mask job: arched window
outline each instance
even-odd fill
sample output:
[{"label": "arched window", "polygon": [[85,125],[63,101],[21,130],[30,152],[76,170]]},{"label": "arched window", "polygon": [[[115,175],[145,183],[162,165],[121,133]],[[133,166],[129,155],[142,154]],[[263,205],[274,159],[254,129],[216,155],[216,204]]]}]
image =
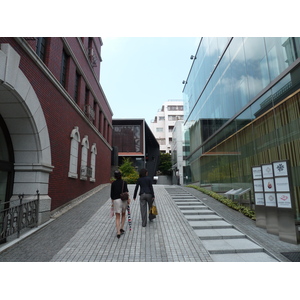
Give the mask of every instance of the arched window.
[{"label": "arched window", "polygon": [[82,140],[81,146],[82,144],[81,162],[81,170],[80,179],[83,180],[87,180],[88,174],[88,153],[89,145],[88,136],[85,136]]},{"label": "arched window", "polygon": [[70,157],[69,171],[68,176],[72,178],[78,178],[78,152],[79,148],[78,146],[80,141],[80,137],[79,130],[77,126],[75,126],[71,133],[70,137],[71,137]]},{"label": "arched window", "polygon": [[94,182],[96,181],[95,176],[96,160],[97,151],[96,144],[94,143],[91,148],[91,168],[92,172],[91,176],[90,181]]}]

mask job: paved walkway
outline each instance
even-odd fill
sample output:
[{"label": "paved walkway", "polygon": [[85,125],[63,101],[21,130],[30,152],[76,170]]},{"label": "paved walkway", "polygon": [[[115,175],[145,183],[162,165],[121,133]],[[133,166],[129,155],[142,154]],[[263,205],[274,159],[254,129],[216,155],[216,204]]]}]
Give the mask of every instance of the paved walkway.
[{"label": "paved walkway", "polygon": [[[173,186],[155,185],[156,202],[159,213],[156,219],[144,228],[141,225],[141,219],[138,200],[131,203],[132,230],[130,232],[127,221],[125,227],[126,233],[117,240],[115,226],[115,220],[109,217],[110,205],[109,195],[110,189],[110,184],[94,192],[87,199],[60,215],[56,214],[56,218],[38,230],[13,242],[0,246],[0,261],[5,262],[200,262],[223,261],[289,261],[281,252],[300,251],[300,245],[294,245],[280,241],[278,237],[267,233],[264,229],[256,227],[255,222],[198,191],[191,188]],[[238,249],[242,254],[228,253],[228,243],[232,249],[232,243],[243,241],[241,239],[247,239],[247,248],[251,240],[251,249]],[[133,194],[134,185],[129,185],[130,194]],[[214,223],[218,222],[217,229],[208,225]],[[230,223],[230,228],[224,227],[224,222]],[[254,247],[258,255],[252,256]],[[252,242],[258,246],[253,247]],[[225,248],[215,248],[220,246]]]},{"label": "paved walkway", "polygon": [[[156,201],[159,213],[157,219],[150,223],[144,229],[141,225],[141,218],[139,208],[139,201],[133,201],[131,206],[132,228],[130,232],[126,221],[125,234],[118,240],[116,236],[115,220],[110,218],[109,214],[110,208],[109,192],[110,186],[104,188],[90,197],[86,200],[62,215],[42,229],[31,235],[17,244],[0,253],[0,261],[20,261],[81,262],[200,262],[212,261],[211,257],[194,231],[190,226],[167,191],[164,186],[155,185]],[[134,185],[129,185],[130,194],[133,195]]]},{"label": "paved walkway", "polygon": [[278,236],[268,233],[266,229],[261,228],[257,227],[254,221],[240,213],[236,211],[229,208],[218,201],[192,188],[184,187],[185,190],[201,200],[208,207],[219,215],[225,220],[231,224],[240,231],[255,242],[262,247],[270,254],[275,257],[278,261],[283,262],[291,262],[281,253],[291,253],[291,252],[300,254],[300,244],[297,245],[285,242],[280,240]]}]

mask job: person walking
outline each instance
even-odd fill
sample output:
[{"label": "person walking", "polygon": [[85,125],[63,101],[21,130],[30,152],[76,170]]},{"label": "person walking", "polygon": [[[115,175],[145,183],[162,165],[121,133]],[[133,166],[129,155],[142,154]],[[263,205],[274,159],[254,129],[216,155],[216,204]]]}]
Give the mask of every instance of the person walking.
[{"label": "person walking", "polygon": [[128,196],[128,200],[121,200],[120,194],[124,192],[128,193],[128,189],[127,182],[123,180],[122,181],[122,176],[121,171],[117,170],[114,172],[114,176],[116,180],[111,184],[111,189],[110,198],[111,196],[113,210],[116,218],[115,221],[117,233],[117,238],[120,238],[121,235],[125,233],[124,229],[123,229],[125,221],[126,213],[127,206],[130,204],[130,199]]},{"label": "person walking", "polygon": [[[133,199],[136,200],[137,193],[139,188],[140,188],[139,194],[140,196],[140,208],[142,220],[142,226],[146,228],[147,222],[147,205],[149,209],[149,211],[151,207],[155,198],[152,182],[152,180],[148,175],[148,171],[145,169],[141,169],[139,173],[139,178],[137,181],[134,192]],[[150,218],[149,219],[151,222]]]}]

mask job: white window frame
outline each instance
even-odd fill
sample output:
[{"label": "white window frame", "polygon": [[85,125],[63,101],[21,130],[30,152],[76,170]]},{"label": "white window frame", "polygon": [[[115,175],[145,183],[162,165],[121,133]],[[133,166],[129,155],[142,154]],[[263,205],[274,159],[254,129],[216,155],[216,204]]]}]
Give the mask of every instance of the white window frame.
[{"label": "white window frame", "polygon": [[77,179],[78,177],[78,152],[79,148],[80,138],[79,128],[76,126],[75,126],[71,133],[70,138],[71,136],[70,153],[70,157],[69,168],[68,177],[69,177]]},{"label": "white window frame", "polygon": [[92,147],[91,148],[91,165],[90,165],[92,169],[92,175],[90,179],[91,182],[95,182],[96,181],[95,176],[96,162],[97,150],[96,143],[93,143]]},{"label": "white window frame", "polygon": [[84,170],[87,168],[88,164],[88,153],[89,145],[88,136],[85,136],[82,140],[81,146],[82,144],[81,161],[81,166],[80,171],[81,169],[80,175],[80,179],[83,180],[87,180],[88,177],[87,176],[85,172],[84,174]]}]

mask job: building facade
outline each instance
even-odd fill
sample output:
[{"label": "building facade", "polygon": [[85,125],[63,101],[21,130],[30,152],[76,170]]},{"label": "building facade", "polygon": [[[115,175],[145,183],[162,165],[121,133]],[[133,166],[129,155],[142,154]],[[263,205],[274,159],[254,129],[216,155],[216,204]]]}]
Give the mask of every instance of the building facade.
[{"label": "building facade", "polygon": [[183,174],[185,166],[185,160],[186,158],[185,153],[184,126],[184,122],[185,121],[181,120],[175,123],[174,128],[172,134],[171,155],[172,159],[172,170],[173,172],[172,177],[173,175],[172,182],[174,184],[181,185],[185,183],[185,178],[184,180]]},{"label": "building facade", "polygon": [[115,168],[123,164],[123,158],[129,158],[138,172],[141,168],[146,168],[150,177],[155,176],[158,167],[160,150],[159,152],[159,145],[157,141],[144,119],[113,119],[112,123],[113,125],[113,140],[114,154],[115,158],[113,164]]},{"label": "building facade", "polygon": [[159,111],[155,117],[154,121],[151,121],[150,127],[160,146],[161,153],[171,153],[172,136],[172,132],[174,128],[175,124],[177,120],[183,120],[184,116],[184,109],[182,100],[169,100],[164,103]]},{"label": "building facade", "polygon": [[102,42],[101,38],[52,37],[42,38],[2,38],[0,40],[0,176],[0,211],[21,193],[27,196],[33,195],[38,190],[40,195],[39,216],[39,224],[49,220],[51,212],[102,184],[108,183],[110,179],[111,162],[106,157],[111,157],[112,143],[112,111],[99,82],[100,78],[101,52]]},{"label": "building facade", "polygon": [[252,188],[252,167],[271,163],[275,161],[286,160],[290,162],[296,210],[296,218],[300,221],[300,158],[299,154],[300,132],[300,39],[291,37],[266,37],[212,38],[206,37],[201,39],[183,91],[186,108],[185,121],[186,129],[186,141],[190,149],[187,159],[189,182],[196,182],[202,185],[211,185],[214,191],[224,191],[234,188]]}]

